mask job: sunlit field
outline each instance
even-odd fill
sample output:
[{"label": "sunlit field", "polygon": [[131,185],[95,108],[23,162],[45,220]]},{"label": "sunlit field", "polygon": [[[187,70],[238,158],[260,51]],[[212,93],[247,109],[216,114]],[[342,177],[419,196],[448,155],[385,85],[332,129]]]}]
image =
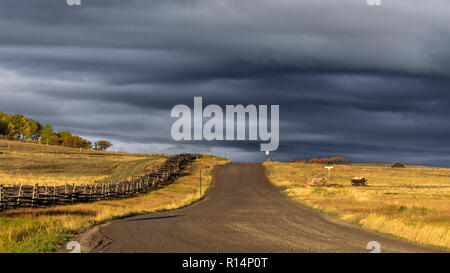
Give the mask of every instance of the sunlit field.
[{"label": "sunlit field", "polygon": [[40,185],[62,185],[66,183],[71,184],[87,184],[99,182],[112,182],[128,180],[135,176],[143,175],[158,167],[165,160],[166,156],[162,155],[129,154],[123,153],[115,153],[63,147],[59,146],[45,145],[15,141],[0,140],[0,184],[7,186],[15,184],[32,185],[36,183]]},{"label": "sunlit field", "polygon": [[[229,160],[211,156],[203,155],[185,170],[185,175],[180,177],[173,183],[146,194],[137,197],[115,200],[110,200],[38,209],[24,209],[10,210],[0,213],[0,252],[52,252],[58,250],[73,236],[88,229],[93,226],[114,219],[145,213],[174,209],[189,205],[204,196],[212,181],[211,171],[215,165],[228,164]],[[202,170],[202,190],[201,195],[199,188],[200,170]]]},{"label": "sunlit field", "polygon": [[[406,168],[393,168],[389,165],[383,164],[367,164],[335,165],[330,174],[328,183],[332,186],[318,187],[309,187],[312,178],[328,177],[328,171],[323,164],[313,164],[265,162],[266,172],[271,183],[282,188],[284,193],[295,200],[309,206],[335,216],[349,223],[426,245],[431,245],[450,249],[450,169],[444,168],[417,166],[406,166]],[[351,178],[358,176],[368,179],[368,187],[355,187],[350,185]]]}]

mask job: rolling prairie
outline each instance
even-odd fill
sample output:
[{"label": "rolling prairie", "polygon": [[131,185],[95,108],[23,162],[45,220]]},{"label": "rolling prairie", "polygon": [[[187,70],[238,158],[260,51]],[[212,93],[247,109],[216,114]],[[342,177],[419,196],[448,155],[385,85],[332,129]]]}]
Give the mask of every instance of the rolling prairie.
[{"label": "rolling prairie", "polygon": [[[329,184],[335,184],[328,187],[309,187],[308,185],[312,178],[328,177],[328,172],[323,164],[311,164],[266,162],[264,163],[269,181],[282,189],[285,194],[296,201],[334,216],[349,223],[426,245],[450,248],[450,169],[433,167],[417,166],[406,166],[406,168],[394,168],[386,164],[365,164],[335,165],[330,174]],[[350,180],[355,176],[368,178],[368,187],[355,187],[350,185]]]},{"label": "rolling prairie", "polygon": [[[45,208],[13,209],[0,212],[0,253],[29,252],[51,252],[56,251],[62,247],[64,243],[75,235],[86,230],[95,225],[114,219],[139,214],[173,209],[189,205],[204,196],[212,181],[211,171],[215,165],[228,164],[228,160],[213,156],[204,155],[195,160],[174,183],[160,188],[154,191],[134,197],[114,200],[106,200]],[[77,183],[99,183],[129,178],[140,175],[152,170],[165,160],[166,155],[146,155],[104,152],[66,148],[58,146],[50,146],[17,142],[5,143],[3,140],[0,144],[0,182],[10,182],[17,176],[16,183],[44,183],[69,181]],[[199,173],[202,169],[202,193],[199,192]]]},{"label": "rolling prairie", "polygon": [[141,154],[136,154],[116,153],[93,150],[80,149],[15,141],[0,140],[0,183],[6,186],[14,184],[33,185],[37,183],[41,185],[47,184],[49,185],[78,184],[86,184],[102,182],[128,180],[135,176],[140,176],[158,167],[164,160],[167,156],[158,154],[151,155]]}]

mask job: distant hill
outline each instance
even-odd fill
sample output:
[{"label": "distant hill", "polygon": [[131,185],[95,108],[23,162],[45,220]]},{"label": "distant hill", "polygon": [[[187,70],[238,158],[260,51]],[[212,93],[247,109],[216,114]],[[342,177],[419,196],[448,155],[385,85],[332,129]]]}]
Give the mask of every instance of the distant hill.
[{"label": "distant hill", "polygon": [[51,145],[43,145],[31,142],[0,140],[0,184],[7,185],[17,184],[30,185],[37,183],[41,185],[61,185],[74,183],[78,185],[83,184],[91,184],[97,182],[113,182],[129,180],[133,177],[140,176],[150,172],[161,164],[166,159],[166,155],[154,154],[150,155],[144,154],[137,154],[119,153],[96,150],[88,150]]}]

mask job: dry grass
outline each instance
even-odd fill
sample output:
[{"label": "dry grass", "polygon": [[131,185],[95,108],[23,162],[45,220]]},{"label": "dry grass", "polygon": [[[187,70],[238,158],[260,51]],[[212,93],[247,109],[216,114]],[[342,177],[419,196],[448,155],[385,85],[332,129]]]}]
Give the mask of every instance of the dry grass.
[{"label": "dry grass", "polygon": [[205,155],[186,169],[186,176],[182,176],[172,184],[142,196],[118,200],[111,200],[41,209],[24,209],[7,211],[0,214],[0,252],[50,252],[59,249],[70,237],[91,227],[109,220],[139,214],[173,209],[186,206],[200,199],[199,188],[199,171],[202,170],[202,195],[206,194],[205,190],[209,188],[212,180],[211,171],[215,165],[227,164],[229,160]]},{"label": "dry grass", "polygon": [[[336,186],[315,188],[307,187],[307,183],[313,178],[320,177],[326,177],[328,171],[321,164],[306,164],[271,162],[265,162],[265,166],[269,180],[277,186],[282,186],[286,194],[297,201],[330,214],[335,215],[344,221],[370,229],[390,234],[422,244],[450,248],[450,169],[418,166],[408,166],[404,169],[394,169],[384,164],[369,164],[337,165],[331,172],[331,183],[337,184]],[[368,178],[369,187],[350,187],[350,179],[356,176]]]},{"label": "dry grass", "polygon": [[6,185],[17,184],[32,185],[35,183],[53,185],[55,182],[58,186],[66,183],[86,184],[104,181],[117,181],[129,179],[134,176],[142,175],[155,168],[165,160],[165,156],[161,155],[128,154],[124,153],[116,153],[69,148],[58,146],[43,145],[14,141],[10,141],[0,140],[0,184]]}]

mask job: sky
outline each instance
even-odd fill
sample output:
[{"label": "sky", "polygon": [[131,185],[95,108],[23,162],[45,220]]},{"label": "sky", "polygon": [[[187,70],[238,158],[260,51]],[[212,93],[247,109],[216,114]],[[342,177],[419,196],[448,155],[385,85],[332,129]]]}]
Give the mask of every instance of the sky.
[{"label": "sky", "polygon": [[65,0],[2,0],[0,11],[0,111],[23,114],[43,123],[50,123],[56,130],[69,130],[90,140],[107,139],[113,143],[112,151],[156,153],[202,152],[225,156],[235,161],[262,161],[266,157],[259,149],[260,141],[176,141],[171,138],[170,129],[174,119],[170,117],[171,108],[179,103],[193,106],[193,96],[202,96],[204,105],[217,104],[225,108],[226,104],[280,105],[280,147],[270,155],[272,159],[283,161],[328,156],[346,156],[353,162],[397,162],[450,167],[450,2],[446,0],[382,0],[382,6],[369,6],[365,0],[276,0],[81,0],[81,6],[68,6]]}]

